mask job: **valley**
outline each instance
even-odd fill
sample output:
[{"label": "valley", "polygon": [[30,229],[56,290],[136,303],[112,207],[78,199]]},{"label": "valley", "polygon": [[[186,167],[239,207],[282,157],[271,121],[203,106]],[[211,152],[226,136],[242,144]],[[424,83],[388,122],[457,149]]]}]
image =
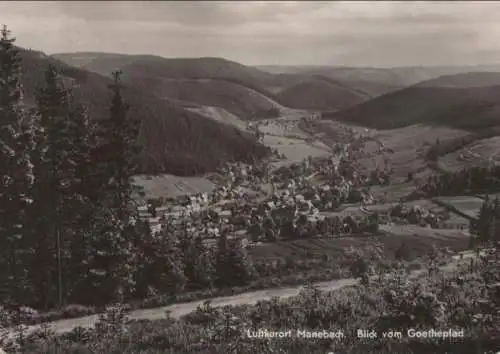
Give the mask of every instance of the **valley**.
[{"label": "valley", "polygon": [[[393,66],[386,67],[327,65],[247,65],[231,59],[205,56],[165,57],[158,54],[129,54],[86,51],[47,54],[20,46],[4,26],[0,40],[0,328],[0,350],[22,354],[47,353],[285,353],[397,353],[482,354],[500,350],[500,248],[500,65]],[[463,329],[469,333],[452,344],[431,340],[365,341],[352,337],[339,344],[331,341],[258,341],[241,335],[250,328],[341,328],[350,334],[364,327],[382,332],[410,328]],[[219,41],[231,41],[232,32]]]}]

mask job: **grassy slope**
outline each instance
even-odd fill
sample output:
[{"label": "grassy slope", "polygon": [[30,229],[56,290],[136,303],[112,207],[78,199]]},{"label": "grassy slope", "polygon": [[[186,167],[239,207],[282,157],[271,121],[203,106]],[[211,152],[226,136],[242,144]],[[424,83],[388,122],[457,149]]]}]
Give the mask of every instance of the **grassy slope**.
[{"label": "grassy slope", "polygon": [[[141,120],[141,139],[143,147],[142,163],[144,172],[165,172],[183,175],[202,173],[213,170],[223,162],[230,160],[240,160],[249,161],[256,157],[265,156],[268,152],[267,148],[255,142],[255,140],[235,128],[224,125],[182,108],[167,100],[160,100],[148,91],[128,84],[124,94],[131,107],[130,115]],[[111,80],[98,74],[70,66],[38,52],[23,51],[24,80],[28,101],[35,94],[37,87],[43,85],[44,69],[51,63],[55,64],[61,71],[67,82],[72,84],[76,95],[87,104],[91,115],[97,119],[106,118],[109,98],[108,85]]]},{"label": "grassy slope", "polygon": [[152,78],[141,78],[129,79],[134,83],[150,89],[158,97],[162,99],[179,100],[190,102],[203,106],[218,107],[223,109],[242,119],[250,117],[254,112],[265,111],[274,108],[281,108],[282,106],[270,98],[250,88],[229,81],[212,79],[182,79]]}]

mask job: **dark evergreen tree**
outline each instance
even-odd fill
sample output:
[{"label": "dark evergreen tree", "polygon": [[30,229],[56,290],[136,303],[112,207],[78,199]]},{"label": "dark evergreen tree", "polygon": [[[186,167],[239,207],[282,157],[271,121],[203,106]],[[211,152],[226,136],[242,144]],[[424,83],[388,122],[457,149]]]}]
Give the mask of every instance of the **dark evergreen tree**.
[{"label": "dark evergreen tree", "polygon": [[89,262],[92,252],[91,245],[95,237],[99,235],[99,231],[96,227],[97,221],[105,208],[101,202],[101,197],[97,192],[99,188],[99,181],[96,175],[98,170],[92,159],[92,152],[96,145],[95,126],[85,111],[80,107],[76,107],[70,112],[71,118],[70,134],[73,142],[73,147],[71,158],[74,167],[72,185],[74,193],[67,216],[72,222],[72,235],[70,251],[71,257],[69,266],[67,270],[70,274],[67,284],[68,299],[73,303],[82,303],[86,301],[85,296],[89,273]]},{"label": "dark evergreen tree", "polygon": [[219,288],[234,286],[241,286],[246,284],[253,278],[255,273],[253,265],[246,251],[242,246],[241,241],[228,239],[226,232],[223,232],[220,236],[216,251],[215,266],[216,276],[215,281],[215,285]]},{"label": "dark evergreen tree", "polygon": [[188,280],[185,276],[181,253],[176,240],[171,233],[164,231],[156,235],[152,235],[143,240],[143,258],[139,266],[142,271],[141,278],[142,288],[147,287],[149,295],[158,293],[165,294],[175,294],[183,290]]},{"label": "dark evergreen tree", "polygon": [[492,237],[491,241],[497,242],[500,241],[500,201],[498,197],[496,197],[493,202],[492,209],[492,215],[493,215],[492,219],[493,229],[491,237]]},{"label": "dark evergreen tree", "polygon": [[[72,126],[76,117],[72,112],[73,108],[69,91],[64,88],[55,67],[50,65],[45,74],[45,87],[41,89],[38,97],[39,129],[36,134],[35,167],[35,183],[34,187],[35,201],[31,210],[36,227],[34,231],[38,242],[37,246],[36,269],[38,273],[36,280],[36,289],[38,294],[46,294],[40,299],[45,306],[62,305],[67,292],[64,286],[63,269],[70,270],[67,266],[70,256],[70,244],[75,224],[75,216],[78,212],[74,201],[79,198],[75,185],[76,168],[74,136],[72,130]],[[57,290],[57,297],[53,292]]]},{"label": "dark evergreen tree", "polygon": [[214,270],[211,253],[203,243],[202,237],[193,235],[185,240],[188,242],[181,243],[180,248],[183,255],[182,259],[184,267],[184,273],[189,282],[188,284],[191,289],[201,289],[211,287]]},{"label": "dark evergreen tree", "polygon": [[109,205],[120,221],[126,226],[133,216],[133,195],[136,188],[132,185],[132,176],[138,172],[139,151],[140,151],[138,143],[139,131],[139,122],[133,120],[128,116],[129,106],[124,100],[122,91],[124,89],[121,83],[121,72],[118,71],[113,73],[114,82],[110,87],[112,98],[109,119],[100,121],[99,128],[99,135],[100,141],[98,149],[96,152],[100,158],[100,162],[103,167],[101,176],[106,195],[108,196]]},{"label": "dark evergreen tree", "polygon": [[110,113],[110,118],[98,122],[97,133],[97,145],[92,154],[98,172],[94,175],[101,187],[95,186],[100,195],[101,203],[101,210],[94,227],[91,246],[92,254],[89,265],[93,276],[92,285],[105,293],[99,298],[110,300],[106,302],[121,300],[124,296],[131,295],[134,291],[134,274],[137,263],[137,255],[136,233],[138,229],[134,224],[138,221],[138,212],[133,198],[135,189],[132,183],[132,176],[137,172],[138,152],[138,124],[127,116],[129,107],[123,99],[122,92],[123,88],[120,79],[120,71],[113,73],[114,83],[109,87],[112,94]]},{"label": "dark evergreen tree", "polygon": [[28,205],[32,202],[31,191],[33,180],[32,165],[30,159],[30,152],[33,143],[32,132],[32,120],[23,106],[23,96],[20,81],[20,59],[18,51],[14,45],[15,39],[10,37],[10,31],[4,26],[1,31],[0,46],[0,301],[6,304],[16,305],[29,303],[30,295],[29,286],[29,263],[34,251],[33,243],[29,229],[27,214]]},{"label": "dark evergreen tree", "polygon": [[493,216],[493,208],[491,200],[487,196],[480,210],[475,227],[473,227],[473,230],[476,234],[480,242],[485,242],[492,239]]}]

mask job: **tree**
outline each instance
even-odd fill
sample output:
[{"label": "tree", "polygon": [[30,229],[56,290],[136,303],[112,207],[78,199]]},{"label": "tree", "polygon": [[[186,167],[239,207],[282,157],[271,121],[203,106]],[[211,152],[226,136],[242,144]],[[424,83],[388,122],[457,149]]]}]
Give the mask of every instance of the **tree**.
[{"label": "tree", "polygon": [[7,304],[19,305],[29,298],[28,284],[29,280],[28,263],[34,251],[32,240],[30,236],[27,215],[27,209],[32,200],[30,195],[33,182],[32,164],[30,158],[30,153],[33,146],[32,121],[23,105],[23,96],[20,81],[20,59],[18,51],[14,45],[15,39],[10,37],[10,31],[4,26],[1,31],[0,46],[0,285],[0,299]]},{"label": "tree", "polygon": [[124,100],[122,93],[123,89],[121,82],[121,71],[113,72],[113,84],[109,85],[112,95],[110,113],[109,119],[100,121],[98,131],[100,142],[97,151],[100,157],[100,164],[103,168],[101,177],[108,196],[109,205],[120,221],[125,225],[130,221],[133,199],[133,192],[137,189],[133,186],[131,177],[138,172],[138,161],[140,149],[138,144],[139,128],[139,122],[132,119],[128,116],[129,106]]},{"label": "tree", "polygon": [[179,248],[175,244],[176,240],[172,236],[165,232],[151,239],[150,244],[151,257],[148,272],[153,277],[151,283],[155,290],[159,291],[161,293],[174,294],[183,290],[188,280],[184,272],[184,266]]},{"label": "tree", "polygon": [[97,165],[96,180],[100,181],[101,187],[97,189],[101,195],[100,199],[101,213],[95,223],[92,240],[92,254],[89,266],[93,275],[93,284],[100,286],[107,293],[100,298],[107,298],[109,302],[118,300],[134,291],[134,274],[136,262],[134,243],[138,238],[136,234],[137,230],[134,224],[138,218],[137,208],[132,197],[136,189],[132,183],[132,176],[138,171],[138,122],[129,119],[127,114],[129,108],[122,96],[122,87],[120,79],[121,72],[116,72],[112,74],[114,80],[110,88],[112,96],[109,119],[99,121],[97,128],[97,145],[92,155]]},{"label": "tree", "polygon": [[203,243],[203,240],[201,236],[195,236],[190,234],[189,232],[184,231],[180,233],[179,246],[179,251],[181,254],[184,274],[188,281],[188,285],[193,289],[201,289],[210,287],[212,278],[213,268],[212,270],[211,256]]},{"label": "tree", "polygon": [[72,231],[70,249],[70,259],[67,270],[71,275],[66,278],[67,294],[68,300],[74,303],[82,303],[86,292],[85,284],[89,273],[89,267],[92,251],[91,247],[92,239],[98,236],[99,232],[96,227],[105,207],[101,205],[102,197],[99,193],[100,187],[99,180],[96,176],[98,171],[91,155],[96,144],[96,136],[95,125],[90,119],[87,113],[82,107],[77,106],[70,109],[70,121],[69,132],[72,142],[71,160],[73,164],[73,176],[72,183],[73,197],[70,201],[68,220],[72,221],[71,227]]},{"label": "tree", "polygon": [[246,251],[238,240],[229,240],[226,232],[223,232],[220,237],[217,247],[215,261],[215,268],[216,274],[215,281],[215,285],[220,288],[245,285],[254,277],[254,270],[253,265]]},{"label": "tree", "polygon": [[200,288],[204,288],[211,287],[214,276],[213,257],[212,253],[203,243],[202,237],[198,235],[194,238],[193,245],[194,253],[196,256],[194,263],[192,278],[191,280],[193,284],[196,284]]},{"label": "tree", "polygon": [[498,205],[498,203],[493,203],[487,195],[482,205],[475,221],[471,221],[469,229],[470,229],[472,235],[476,236],[479,242],[483,243],[494,239],[495,229],[495,205]]},{"label": "tree", "polygon": [[[79,212],[75,201],[79,199],[79,191],[76,187],[76,168],[78,164],[75,157],[79,152],[75,150],[75,138],[72,127],[78,118],[71,101],[70,92],[64,88],[59,79],[59,74],[54,66],[50,65],[45,74],[45,87],[41,89],[37,98],[39,129],[36,133],[36,146],[34,162],[35,180],[34,188],[35,200],[32,210],[36,227],[36,237],[38,241],[36,267],[38,272],[37,281],[37,293],[46,295],[42,300],[46,307],[55,303],[62,305],[64,296],[63,281],[63,269],[65,261],[69,258],[68,249],[69,238],[75,225],[75,218]],[[52,293],[51,279],[57,279],[57,300]]]},{"label": "tree", "polygon": [[379,231],[380,219],[380,214],[377,212],[375,212],[375,213],[369,216],[367,221],[368,221],[367,227],[366,231],[369,232],[375,233]]}]

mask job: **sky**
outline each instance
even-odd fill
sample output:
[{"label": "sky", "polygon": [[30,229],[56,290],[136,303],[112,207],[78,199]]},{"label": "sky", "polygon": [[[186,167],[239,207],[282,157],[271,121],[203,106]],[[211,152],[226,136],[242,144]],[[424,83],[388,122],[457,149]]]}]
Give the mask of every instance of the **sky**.
[{"label": "sky", "polygon": [[153,54],[165,57],[221,57],[248,65],[329,65],[382,67],[405,66],[459,65],[500,63],[500,1],[420,2],[330,1],[179,1],[139,1],[57,2],[1,1],[0,6],[0,23],[8,26],[20,46],[42,51],[48,54],[67,52],[106,52],[130,54]]}]

